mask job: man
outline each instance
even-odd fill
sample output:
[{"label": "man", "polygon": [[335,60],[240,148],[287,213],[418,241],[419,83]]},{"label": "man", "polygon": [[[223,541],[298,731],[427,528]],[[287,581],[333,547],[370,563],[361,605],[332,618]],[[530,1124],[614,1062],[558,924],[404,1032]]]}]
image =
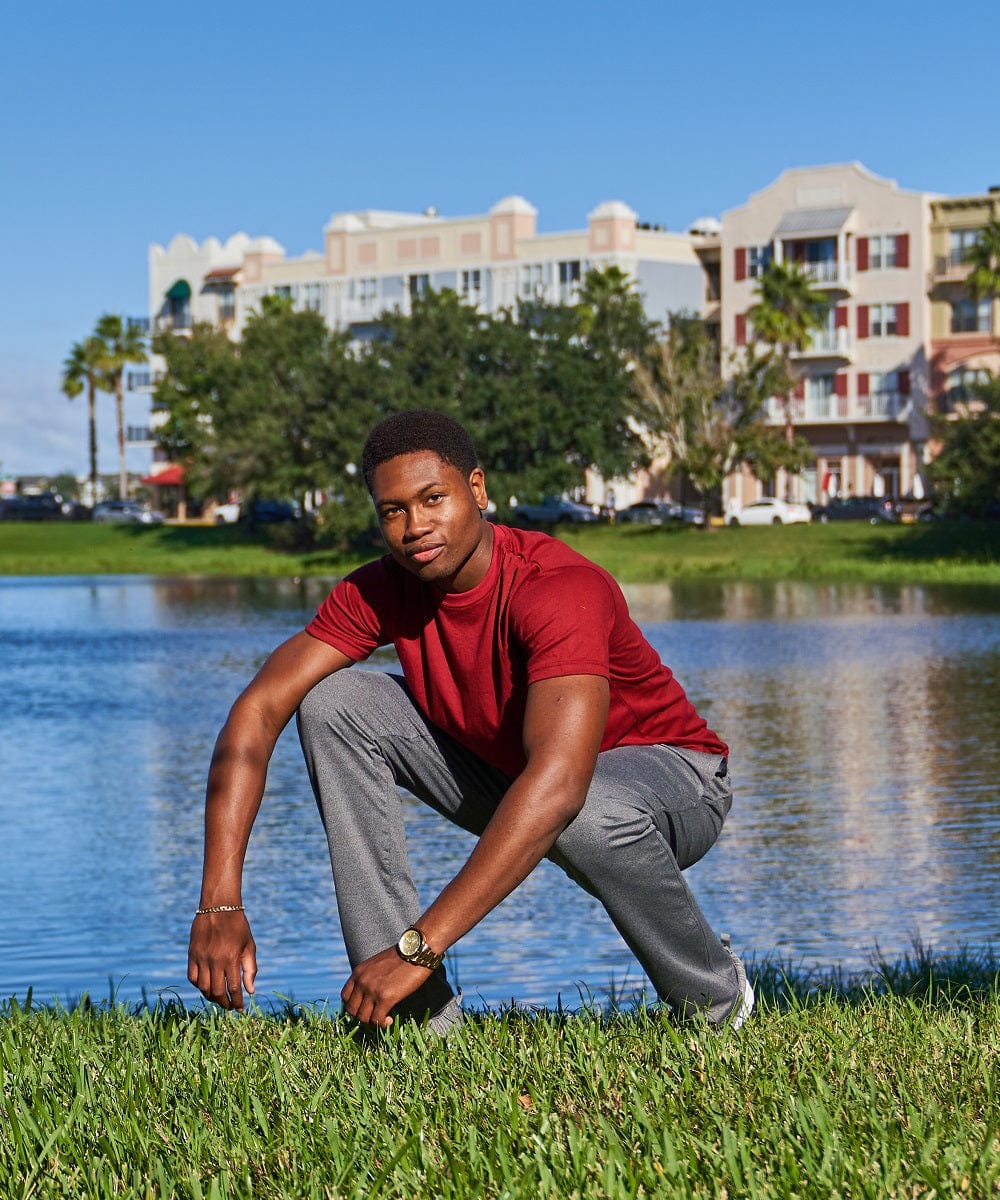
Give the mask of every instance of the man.
[{"label": "man", "polygon": [[[552,537],[489,524],[485,478],[466,430],[444,415],[418,410],[388,417],[369,436],[361,462],[389,554],[338,582],[309,626],[277,649],[234,706],[216,744],[208,780],[203,885],[190,939],[189,978],[205,995],[226,1008],[241,1009],[256,977],[255,947],[241,901],[242,866],[275,740],[295,712],[308,768],[327,833],[342,926],[352,972],[341,994],[347,1011],[365,1025],[386,1028],[395,1018],[424,1017],[442,1034],[462,1018],[442,964],[443,955],[548,857],[599,898],[665,1002],[680,1015],[739,1026],[755,1001],[740,961],[714,935],[681,874],[713,845],[732,802],[726,746],[707,726],[630,618],[621,591],[608,574]],[[422,914],[406,856],[400,785],[479,838],[462,869]],[[349,668],[386,643],[395,645],[404,677]]]}]

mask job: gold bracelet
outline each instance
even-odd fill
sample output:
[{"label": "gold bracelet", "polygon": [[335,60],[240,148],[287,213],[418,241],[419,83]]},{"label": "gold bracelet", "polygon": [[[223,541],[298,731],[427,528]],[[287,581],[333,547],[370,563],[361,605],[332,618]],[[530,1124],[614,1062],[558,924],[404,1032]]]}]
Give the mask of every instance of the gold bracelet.
[{"label": "gold bracelet", "polygon": [[245,911],[242,903],[237,905],[221,905],[209,907],[198,908],[195,915],[200,915],[227,912],[241,912]]}]

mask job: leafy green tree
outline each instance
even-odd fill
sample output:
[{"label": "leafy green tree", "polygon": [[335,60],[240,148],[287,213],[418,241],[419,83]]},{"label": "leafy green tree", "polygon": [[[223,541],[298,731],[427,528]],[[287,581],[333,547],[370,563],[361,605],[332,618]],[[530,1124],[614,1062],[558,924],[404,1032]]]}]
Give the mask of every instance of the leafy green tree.
[{"label": "leafy green tree", "polygon": [[[165,417],[155,430],[157,443],[171,461],[187,467],[189,488],[196,494],[211,494],[213,480],[209,479],[208,462],[213,458],[214,428],[217,413],[223,409],[237,384],[240,366],[237,346],[226,334],[210,325],[198,323],[193,326],[187,336],[165,333],[158,335],[153,343],[153,351],[164,358],[165,370],[154,391],[153,408]],[[231,485],[223,478],[219,495],[225,494]]]},{"label": "leafy green tree", "polygon": [[724,376],[715,339],[701,318],[676,314],[650,360],[636,367],[637,416],[644,426],[655,455],[669,457],[672,468],[684,473],[701,498],[705,519],[704,528],[709,530],[708,511],[712,497],[718,494],[725,478],[745,463],[793,466],[809,451],[800,444],[789,445],[778,431],[766,426],[763,416],[767,400],[785,380],[774,354],[759,354],[754,347],[733,362],[731,371]]},{"label": "leafy green tree", "polygon": [[971,268],[965,284],[973,298],[977,300],[987,298],[994,299],[1000,295],[1000,221],[994,219],[981,230],[975,244],[967,251],[966,258]]},{"label": "leafy green tree", "polygon": [[114,395],[116,406],[117,438],[119,457],[119,479],[118,484],[119,498],[125,498],[127,491],[126,443],[124,413],[124,372],[127,365],[145,363],[148,359],[143,336],[137,327],[126,322],[121,316],[114,314],[104,314],[99,318],[95,330],[95,336],[103,345],[103,360],[100,387]]},{"label": "leafy green tree", "polygon": [[58,473],[50,479],[49,484],[50,488],[66,500],[78,500],[80,496],[80,490],[78,481],[75,475],[69,471],[64,471]]},{"label": "leafy green tree", "polygon": [[983,516],[1000,506],[1000,380],[996,378],[973,388],[974,400],[955,418],[940,417],[936,419],[934,431],[941,444],[941,449],[930,466],[930,472],[937,492],[948,515]]},{"label": "leafy green tree", "polygon": [[595,357],[612,356],[622,365],[642,361],[660,332],[659,324],[648,318],[634,281],[617,266],[612,265],[603,269],[591,268],[584,277],[576,308],[580,334]]},{"label": "leafy green tree", "polygon": [[536,302],[523,304],[518,311],[486,316],[463,304],[452,291],[429,292],[415,301],[410,315],[390,314],[384,320],[384,337],[372,343],[363,353],[366,387],[380,414],[425,406],[451,414],[468,426],[489,474],[492,494],[502,510],[511,494],[534,496],[581,486],[588,467],[609,475],[627,472],[644,459],[644,445],[628,423],[630,390],[627,362],[605,342],[598,348],[583,335],[579,310]]},{"label": "leafy green tree", "polygon": [[784,389],[781,394],[785,420],[785,437],[790,444],[795,439],[791,400],[795,377],[791,356],[808,348],[814,334],[823,328],[831,303],[826,293],[814,287],[808,275],[793,263],[780,263],[772,261],[765,268],[755,289],[758,298],[747,314],[752,325],[754,338],[772,349],[778,356],[785,381]]},{"label": "leafy green tree", "polygon": [[86,389],[88,406],[88,434],[90,501],[94,504],[98,498],[98,478],[96,412],[96,392],[102,385],[105,357],[104,343],[94,335],[82,341],[74,343],[63,365],[61,390],[71,399],[79,395]]}]

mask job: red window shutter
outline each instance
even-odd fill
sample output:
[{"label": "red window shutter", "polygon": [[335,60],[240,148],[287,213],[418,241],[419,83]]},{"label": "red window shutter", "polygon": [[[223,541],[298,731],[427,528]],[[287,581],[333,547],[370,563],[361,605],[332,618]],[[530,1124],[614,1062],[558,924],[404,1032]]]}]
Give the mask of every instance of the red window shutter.
[{"label": "red window shutter", "polygon": [[911,387],[910,370],[899,370],[897,373],[897,388],[900,395],[909,396]]},{"label": "red window shutter", "polygon": [[859,305],[857,309],[857,335],[860,340],[869,336],[869,305]]},{"label": "red window shutter", "polygon": [[735,314],[735,342],[737,346],[745,346],[747,343],[747,318],[746,314],[740,313]]},{"label": "red window shutter", "polygon": [[909,265],[909,234],[899,234],[896,238],[896,266],[899,268],[907,268]]},{"label": "red window shutter", "polygon": [[793,391],[793,397],[796,399],[805,399],[805,383],[804,379],[799,379],[795,384]]},{"label": "red window shutter", "polygon": [[909,314],[909,303],[901,303],[896,306],[896,327],[897,336],[909,336],[910,329]]},{"label": "red window shutter", "polygon": [[866,372],[859,372],[857,376],[857,389],[859,397],[867,397],[869,394],[869,374]]},{"label": "red window shutter", "polygon": [[865,271],[869,269],[869,240],[866,236],[857,238],[857,267],[858,271]]},{"label": "red window shutter", "polygon": [[837,372],[834,377],[835,393],[836,397],[846,397],[847,393],[847,376],[845,372]]},{"label": "red window shutter", "polygon": [[737,247],[735,250],[735,281],[744,281],[747,277],[747,251],[746,247]]},{"label": "red window shutter", "polygon": [[846,328],[848,324],[848,310],[846,305],[838,305],[835,309],[835,328]]}]

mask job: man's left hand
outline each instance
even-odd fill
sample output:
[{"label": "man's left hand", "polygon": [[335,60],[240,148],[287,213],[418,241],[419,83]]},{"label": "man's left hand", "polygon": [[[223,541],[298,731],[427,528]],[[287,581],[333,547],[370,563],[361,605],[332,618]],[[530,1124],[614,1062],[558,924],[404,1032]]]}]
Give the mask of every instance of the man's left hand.
[{"label": "man's left hand", "polygon": [[407,962],[401,958],[395,947],[391,947],[358,964],[340,993],[346,1010],[361,1023],[387,1029],[393,1022],[390,1012],[394,1006],[411,994],[427,980],[431,973],[430,969]]}]

